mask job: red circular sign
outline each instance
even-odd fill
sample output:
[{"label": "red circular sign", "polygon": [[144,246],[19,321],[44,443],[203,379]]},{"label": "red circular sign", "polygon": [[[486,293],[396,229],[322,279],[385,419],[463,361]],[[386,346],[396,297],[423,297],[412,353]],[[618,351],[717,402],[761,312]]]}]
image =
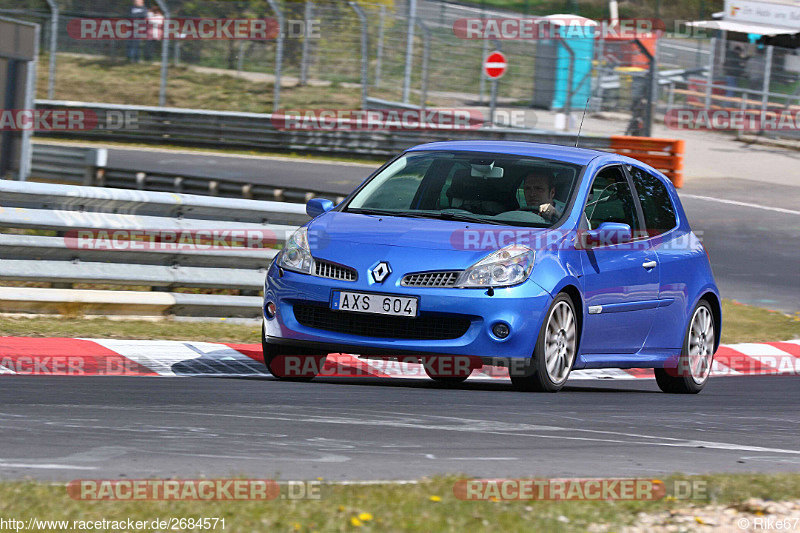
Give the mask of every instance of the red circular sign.
[{"label": "red circular sign", "polygon": [[507,69],[507,60],[503,53],[496,51],[488,55],[483,64],[484,71],[488,78],[493,79],[497,79],[504,75]]}]

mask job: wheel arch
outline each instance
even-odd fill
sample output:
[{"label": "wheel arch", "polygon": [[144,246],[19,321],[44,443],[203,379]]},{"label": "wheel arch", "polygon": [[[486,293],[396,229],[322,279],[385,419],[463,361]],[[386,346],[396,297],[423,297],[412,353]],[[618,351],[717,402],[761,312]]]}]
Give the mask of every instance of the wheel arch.
[{"label": "wheel arch", "polygon": [[560,288],[557,294],[564,293],[570,297],[575,307],[575,311],[578,328],[576,355],[580,355],[580,351],[584,321],[584,304],[581,292],[575,285],[567,284]]},{"label": "wheel arch", "polygon": [[702,294],[698,300],[698,304],[701,301],[705,301],[710,305],[712,312],[712,316],[714,320],[715,330],[715,341],[714,352],[718,349],[720,344],[721,336],[722,318],[721,303],[718,295],[711,291],[707,291]]}]

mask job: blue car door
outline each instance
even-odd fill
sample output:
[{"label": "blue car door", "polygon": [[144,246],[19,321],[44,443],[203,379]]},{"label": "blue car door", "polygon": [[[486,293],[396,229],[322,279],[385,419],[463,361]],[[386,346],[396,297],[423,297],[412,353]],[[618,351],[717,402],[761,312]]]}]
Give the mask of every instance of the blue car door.
[{"label": "blue car door", "polygon": [[666,351],[679,349],[682,338],[684,324],[687,318],[684,313],[690,280],[697,277],[698,273],[689,266],[692,262],[686,260],[693,254],[703,254],[702,247],[693,245],[695,239],[691,232],[678,226],[677,212],[670,195],[668,188],[662,179],[641,168],[632,166],[627,167],[641,205],[650,244],[657,255],[659,274],[659,306],[655,320],[655,325],[648,336],[643,352],[662,353]]},{"label": "blue car door", "polygon": [[642,238],[641,210],[633,195],[629,178],[621,166],[611,165],[600,170],[595,177],[584,210],[582,229],[596,229],[604,222],[628,223],[633,232],[633,240],[625,243],[585,247],[580,251],[582,266],[585,302],[588,312],[582,338],[581,353],[586,354],[633,354],[641,349],[653,324],[658,304],[659,274],[656,255],[646,238]]}]

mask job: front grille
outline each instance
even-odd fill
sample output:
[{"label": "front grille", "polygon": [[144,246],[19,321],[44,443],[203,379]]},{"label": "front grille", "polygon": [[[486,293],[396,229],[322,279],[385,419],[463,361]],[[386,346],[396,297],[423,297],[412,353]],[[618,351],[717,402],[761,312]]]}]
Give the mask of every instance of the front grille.
[{"label": "front grille", "polygon": [[296,320],[303,326],[329,331],[367,337],[402,339],[435,340],[454,339],[463,336],[470,326],[470,321],[467,317],[453,316],[422,316],[415,318],[362,314],[339,311],[334,311],[326,307],[302,304],[293,307]]},{"label": "front grille", "polygon": [[357,273],[355,269],[329,262],[315,259],[315,276],[337,280],[352,281],[357,281]]},{"label": "front grille", "polygon": [[461,271],[441,271],[437,272],[428,272],[408,274],[402,278],[401,285],[405,286],[422,287],[450,287],[455,285]]}]

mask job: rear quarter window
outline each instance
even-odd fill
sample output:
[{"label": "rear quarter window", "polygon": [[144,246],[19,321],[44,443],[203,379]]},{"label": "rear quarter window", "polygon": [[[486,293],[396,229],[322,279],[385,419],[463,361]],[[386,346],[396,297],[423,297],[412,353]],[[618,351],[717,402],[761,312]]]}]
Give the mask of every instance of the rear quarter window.
[{"label": "rear quarter window", "polygon": [[677,221],[675,209],[666,186],[659,178],[637,167],[628,167],[632,177],[642,208],[648,233],[652,236],[658,235],[669,231],[676,227]]}]

